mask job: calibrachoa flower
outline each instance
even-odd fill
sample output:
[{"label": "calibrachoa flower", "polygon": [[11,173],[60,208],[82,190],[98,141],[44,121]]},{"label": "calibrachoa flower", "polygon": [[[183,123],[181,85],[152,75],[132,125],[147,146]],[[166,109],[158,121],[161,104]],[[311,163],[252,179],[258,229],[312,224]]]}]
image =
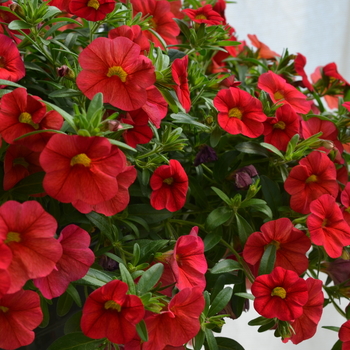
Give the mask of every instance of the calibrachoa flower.
[{"label": "calibrachoa flower", "polygon": [[110,13],[114,10],[115,6],[115,0],[70,0],[69,5],[69,12],[79,17],[86,19],[90,21],[99,21],[105,19],[106,15]]},{"label": "calibrachoa flower", "polygon": [[305,95],[290,84],[287,83],[285,79],[275,73],[270,71],[259,76],[258,82],[258,86],[261,90],[266,91],[269,95],[273,103],[288,104],[293,108],[295,112],[304,114],[308,113],[311,109],[312,102],[307,100],[307,98]]},{"label": "calibrachoa flower", "polygon": [[307,286],[305,280],[299,277],[297,273],[293,271],[287,270],[281,267],[276,267],[270,274],[258,276],[253,283],[251,289],[252,293],[255,297],[254,302],[254,307],[259,314],[267,318],[273,318],[275,317],[283,321],[291,321],[301,316],[303,312],[303,306],[308,302],[308,295]]},{"label": "calibrachoa flower", "polygon": [[276,246],[276,257],[275,266],[279,266],[285,269],[294,271],[299,275],[307,270],[309,262],[306,253],[309,249],[311,245],[310,239],[305,234],[305,233],[295,228],[292,223],[288,218],[281,218],[266,223],[261,226],[261,232],[255,232],[250,235],[244,247],[243,253],[243,257],[249,264],[254,265],[260,261],[266,248],[270,245]]},{"label": "calibrachoa flower", "polygon": [[350,182],[348,182],[345,187],[343,191],[341,193],[341,197],[340,197],[343,207],[341,208],[344,220],[350,225]]},{"label": "calibrachoa flower", "polygon": [[153,207],[158,210],[165,209],[174,212],[182,208],[186,201],[186,196],[188,188],[188,176],[178,160],[171,159],[168,165],[163,165],[157,168],[152,175],[150,181],[150,185],[153,191],[150,198],[150,202]]},{"label": "calibrachoa flower", "polygon": [[216,96],[213,101],[216,108],[219,112],[218,117],[218,123],[224,130],[231,134],[241,134],[252,138],[260,136],[264,132],[264,127],[263,123],[267,118],[263,111],[261,102],[252,96],[247,92],[238,88],[231,88],[221,90]]},{"label": "calibrachoa flower", "polygon": [[145,313],[144,307],[140,298],[135,295],[127,295],[128,287],[126,283],[118,280],[113,280],[91,293],[85,303],[81,320],[81,328],[84,334],[89,337],[95,339],[106,338],[114,343],[120,344],[124,344],[132,340],[136,333],[136,324],[140,322],[143,318]]},{"label": "calibrachoa flower", "polygon": [[303,307],[303,314],[299,317],[290,323],[293,328],[295,333],[292,334],[290,338],[287,338],[282,341],[286,342],[290,339],[293,344],[297,344],[301,342],[314,336],[316,332],[318,324],[322,315],[323,310],[324,296],[322,290],[322,281],[312,278],[308,278],[306,282],[308,293],[308,300]]},{"label": "calibrachoa flower", "polygon": [[89,247],[90,243],[90,237],[88,233],[78,226],[72,224],[65,227],[60,234],[58,240],[61,244],[63,251],[61,258],[56,264],[55,268],[48,276],[37,279],[34,280],[34,284],[41,292],[45,298],[50,299],[57,297],[64,293],[68,287],[69,283],[77,280],[83,277],[87,272],[95,260],[95,256],[93,252]]},{"label": "calibrachoa flower", "polygon": [[249,34],[247,35],[251,42],[253,46],[255,46],[258,50],[258,58],[269,59],[275,59],[275,57],[279,57],[280,55],[277,53],[273,51],[265,44],[258,40],[257,36]]},{"label": "calibrachoa flower", "polygon": [[303,55],[299,53],[297,53],[297,55],[295,58],[294,62],[294,66],[296,73],[302,77],[302,80],[304,87],[308,88],[311,91],[315,90],[314,89],[308,78],[304,68],[306,64],[306,57]]},{"label": "calibrachoa flower", "polygon": [[49,2],[50,6],[54,6],[63,11],[69,12],[69,2],[70,4],[71,0],[52,0],[50,1]]},{"label": "calibrachoa flower", "polygon": [[337,175],[334,163],[323,152],[313,151],[306,157],[300,160],[299,164],[292,169],[284,184],[285,189],[291,196],[290,205],[292,209],[300,213],[305,214],[310,213],[310,203],[314,200],[318,198],[323,194],[329,194],[336,198],[339,189],[338,184],[336,179]]},{"label": "calibrachoa flower", "polygon": [[176,84],[175,89],[176,94],[181,104],[188,113],[191,107],[191,102],[189,89],[188,82],[188,75],[187,71],[188,67],[188,57],[187,55],[181,59],[175,59],[171,67],[172,75],[173,79]]},{"label": "calibrachoa flower", "polygon": [[154,84],[155,80],[154,68],[150,59],[140,54],[140,46],[136,44],[126,37],[119,37],[112,39],[99,37],[84,49],[79,56],[79,63],[83,69],[79,74],[76,81],[79,88],[88,98],[92,99],[96,93],[101,92],[103,93],[105,103],[109,103],[118,108],[128,111],[137,109],[143,106],[147,100],[147,93],[146,89]]},{"label": "calibrachoa flower", "polygon": [[10,273],[11,285],[7,293],[12,293],[16,292],[30,279],[47,276],[54,269],[55,265],[62,255],[62,248],[60,244],[54,237],[57,226],[57,222],[51,215],[47,213],[39,203],[35,201],[27,201],[22,204],[15,201],[6,201],[0,208],[0,242],[3,242],[12,253],[12,259],[7,271]]},{"label": "calibrachoa flower", "polygon": [[33,331],[43,320],[43,316],[40,305],[40,299],[38,294],[33,291],[27,290],[20,290],[13,294],[8,294],[0,298],[0,328],[1,332],[0,343],[0,347],[5,350],[11,350],[19,348],[19,347],[28,345],[33,342],[35,335]]},{"label": "calibrachoa flower", "polygon": [[204,23],[208,25],[209,26],[214,25],[218,25],[225,21],[226,20],[222,17],[221,17],[219,13],[213,10],[212,5],[209,4],[197,9],[184,9],[182,12],[190,18],[193,22],[198,23]]},{"label": "calibrachoa flower", "polygon": [[311,213],[307,219],[307,226],[310,232],[311,241],[316,245],[323,246],[328,255],[332,258],[338,258],[342,253],[343,247],[350,244],[350,226],[345,221],[339,206],[335,203],[335,198],[327,194],[324,194],[310,204],[310,209]]},{"label": "calibrachoa flower", "polygon": [[338,333],[339,338],[342,343],[342,345],[341,350],[350,350],[350,320],[348,320],[340,327],[339,334]]}]

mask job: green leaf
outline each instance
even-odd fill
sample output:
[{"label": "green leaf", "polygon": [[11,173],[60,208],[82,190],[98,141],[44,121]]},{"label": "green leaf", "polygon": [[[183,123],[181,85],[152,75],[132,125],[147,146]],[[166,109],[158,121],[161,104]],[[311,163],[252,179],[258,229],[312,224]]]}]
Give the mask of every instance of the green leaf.
[{"label": "green leaf", "polygon": [[270,322],[270,319],[260,316],[248,322],[248,325],[251,326],[258,326],[262,325],[267,324]]},{"label": "green leaf", "polygon": [[144,272],[139,281],[137,285],[137,290],[139,295],[142,295],[151,290],[156,284],[159,280],[162,275],[164,268],[163,264],[159,263],[157,263]]},{"label": "green leaf", "polygon": [[19,87],[26,88],[23,86],[18,84],[7,80],[1,79],[0,80],[0,85],[4,85],[8,86]]},{"label": "green leaf", "polygon": [[232,209],[231,209],[227,207],[220,207],[218,208],[213,210],[208,216],[206,222],[206,227],[208,231],[211,231],[219,226],[223,224],[230,219],[233,213]]},{"label": "green leaf", "polygon": [[49,346],[47,350],[96,350],[101,344],[101,339],[96,340],[87,337],[80,332],[74,332],[76,333],[71,333],[64,336],[60,338],[55,341]]},{"label": "green leaf", "polygon": [[119,267],[121,275],[121,278],[123,282],[127,283],[127,284],[129,288],[129,292],[132,294],[136,294],[136,290],[134,281],[130,273],[124,264],[120,264]]},{"label": "green leaf", "polygon": [[172,62],[176,59],[180,59],[184,57],[185,55],[186,57],[186,53],[185,53],[182,51],[181,51],[174,49],[169,49],[168,54],[169,57],[171,62]]},{"label": "green leaf", "polygon": [[15,30],[28,29],[32,28],[32,25],[28,23],[21,20],[15,20],[9,23],[8,27],[10,30]]},{"label": "green leaf", "polygon": [[263,147],[256,143],[250,142],[242,142],[244,143],[237,144],[235,147],[235,149],[241,152],[249,154],[256,154],[261,155],[267,157],[269,156],[269,152]]},{"label": "green leaf", "polygon": [[157,252],[162,250],[164,247],[169,245],[169,240],[149,240],[143,239],[145,240],[139,240],[138,242],[140,246],[141,250],[141,256],[140,261],[148,261],[151,255]]},{"label": "green leaf", "polygon": [[137,216],[143,219],[149,224],[153,224],[158,223],[167,219],[173,216],[173,213],[172,213],[165,209],[161,210],[157,210],[152,207],[148,204],[133,204],[128,206],[128,212],[129,214]]},{"label": "green leaf", "polygon": [[46,13],[45,14],[42,18],[42,20],[44,20],[50,17],[52,17],[57,14],[62,12],[56,7],[54,6],[49,6],[47,9]]},{"label": "green leaf", "polygon": [[40,305],[43,315],[43,319],[40,325],[38,326],[41,328],[45,328],[49,324],[50,318],[50,314],[48,306],[48,302],[45,298],[41,297],[40,300]]},{"label": "green leaf", "polygon": [[268,149],[277,155],[281,158],[284,159],[284,155],[274,146],[268,143],[266,143],[262,142],[261,144],[260,142],[260,145],[267,149]]},{"label": "green leaf", "polygon": [[269,244],[266,248],[262,257],[261,260],[259,268],[259,275],[271,273],[274,267],[274,266],[276,259],[276,253],[277,247],[273,244]]},{"label": "green leaf", "polygon": [[67,134],[63,132],[58,130],[52,129],[44,129],[42,130],[36,130],[23,135],[18,137],[13,141],[16,141],[22,139],[35,134],[43,133],[48,132],[53,133],[57,133],[66,135]]},{"label": "green leaf", "polygon": [[198,118],[195,118],[185,113],[180,112],[178,113],[174,113],[169,116],[173,119],[174,119],[174,123],[177,123],[188,124],[196,126],[201,129],[205,131],[209,131],[211,129],[207,125],[200,123],[195,120]]},{"label": "green leaf", "polygon": [[217,344],[218,346],[218,350],[244,350],[244,348],[236,341],[232,339],[223,337],[216,337]]},{"label": "green leaf", "polygon": [[123,260],[121,258],[114,254],[109,252],[105,252],[104,255],[117,262],[123,264]]},{"label": "green leaf", "polygon": [[205,251],[208,251],[217,245],[220,241],[222,237],[222,230],[216,230],[212,232],[205,236],[204,241]]},{"label": "green leaf", "polygon": [[133,255],[132,262],[131,262],[133,266],[136,266],[138,263],[140,259],[140,256],[141,252],[140,247],[138,243],[135,243],[133,247]]},{"label": "green leaf", "polygon": [[[95,94],[93,98],[90,102],[87,112],[86,119],[91,122],[92,121],[94,121],[96,115],[101,113],[103,109],[103,94],[99,92],[100,93]],[[100,124],[98,121],[97,125],[94,124],[95,128],[96,127]]]},{"label": "green leaf", "polygon": [[282,201],[280,189],[277,183],[271,180],[271,179],[264,175],[262,175],[261,177],[260,175],[261,187],[264,198],[274,214],[274,216],[278,216],[278,208],[282,205]]},{"label": "green leaf", "polygon": [[233,291],[231,287],[226,287],[218,293],[218,294],[213,301],[209,309],[208,313],[208,317],[214,316],[215,315],[219,312],[223,310],[224,308],[229,302],[232,296]]},{"label": "green leaf", "polygon": [[101,271],[91,268],[90,268],[88,272],[84,277],[74,283],[78,284],[85,284],[90,285],[96,287],[100,287],[111,281],[113,279],[108,275],[106,274]]},{"label": "green leaf", "polygon": [[180,28],[181,32],[184,34],[187,39],[189,39],[191,34],[190,35],[190,30],[188,26],[185,21],[182,20],[177,18],[174,18],[175,22],[177,23]]},{"label": "green leaf", "polygon": [[256,298],[251,294],[242,292],[239,292],[234,294],[236,296],[238,296],[246,299],[253,300]]},{"label": "green leaf", "polygon": [[110,218],[107,217],[101,214],[97,213],[93,211],[85,215],[90,220],[90,222],[100,230],[102,234],[109,238],[112,242],[115,238],[115,231],[111,222]]},{"label": "green leaf", "polygon": [[73,129],[73,130],[77,130],[73,117],[68,113],[59,107],[49,102],[42,100],[42,102],[46,104],[48,106],[57,111]]},{"label": "green leaf", "polygon": [[71,316],[66,322],[64,326],[64,334],[66,335],[70,333],[78,332],[81,330],[80,323],[82,315],[82,311],[80,310]]},{"label": "green leaf", "polygon": [[254,232],[253,228],[251,226],[246,220],[246,219],[241,216],[240,214],[236,213],[235,216],[236,217],[238,233],[241,243],[244,244],[248,238],[250,234]]},{"label": "green leaf", "polygon": [[256,205],[263,205],[267,203],[264,200],[255,198],[251,198],[253,199],[246,200],[242,202],[241,203],[240,208],[241,208],[250,207],[248,206],[254,207]]},{"label": "green leaf", "polygon": [[217,41],[215,44],[219,46],[236,46],[241,44],[241,42],[229,40],[226,40],[222,41]]},{"label": "green leaf", "polygon": [[194,340],[194,350],[201,350],[202,347],[204,343],[205,338],[205,334],[203,330],[201,329],[195,337]]},{"label": "green leaf", "polygon": [[78,307],[82,307],[82,304],[80,296],[76,288],[71,284],[70,284],[67,289],[67,293],[71,296],[73,300],[76,304]]},{"label": "green leaf", "polygon": [[342,346],[343,342],[339,340],[337,340],[337,341],[333,346],[331,350],[342,350]]},{"label": "green leaf", "polygon": [[61,295],[58,299],[56,310],[57,315],[61,317],[65,316],[70,310],[73,304],[73,300],[71,296],[67,293],[65,291],[65,293]]},{"label": "green leaf", "polygon": [[29,195],[43,193],[44,191],[42,184],[45,174],[44,172],[39,172],[30,175],[26,177],[17,184],[14,188],[10,189],[10,191],[14,197],[18,200],[21,198],[27,198]]},{"label": "green leaf", "polygon": [[120,148],[121,148],[134,152],[136,152],[136,149],[130,146],[123,142],[116,140],[108,138],[108,140],[109,140],[111,144],[118,146]]},{"label": "green leaf", "polygon": [[207,328],[204,329],[205,333],[206,339],[208,346],[209,350],[219,350],[218,347],[217,343],[212,330]]},{"label": "green leaf", "polygon": [[72,89],[64,88],[60,88],[62,89],[56,90],[47,95],[51,98],[64,98],[76,96],[80,96],[82,95],[81,91],[76,90]]},{"label": "green leaf", "polygon": [[230,259],[226,259],[217,263],[214,267],[210,269],[210,272],[213,274],[219,274],[223,273],[230,272],[242,269],[242,266],[237,261]]},{"label": "green leaf", "polygon": [[322,326],[322,328],[334,331],[338,333],[340,329],[340,327],[330,326]]},{"label": "green leaf", "polygon": [[232,204],[230,199],[224,192],[219,189],[215,187],[211,187],[212,190],[227,204],[230,205]]},{"label": "green leaf", "polygon": [[137,334],[140,336],[141,340],[145,342],[148,341],[148,333],[146,325],[144,320],[141,320],[136,326]]},{"label": "green leaf", "polygon": [[264,214],[270,219],[274,218],[273,217],[273,214],[270,208],[270,206],[269,208],[266,204],[264,205],[254,205],[253,209],[257,211],[259,211]]}]

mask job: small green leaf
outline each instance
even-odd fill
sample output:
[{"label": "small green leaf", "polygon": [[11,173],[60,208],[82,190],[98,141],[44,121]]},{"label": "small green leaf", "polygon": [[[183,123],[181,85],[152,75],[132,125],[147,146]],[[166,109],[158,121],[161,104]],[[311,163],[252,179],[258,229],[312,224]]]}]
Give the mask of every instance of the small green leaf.
[{"label": "small green leaf", "polygon": [[130,273],[124,264],[120,264],[119,267],[121,275],[121,278],[123,282],[127,283],[127,284],[129,288],[129,292],[132,294],[136,294],[136,290],[134,281]]},{"label": "small green leaf", "polygon": [[163,264],[159,263],[157,263],[144,272],[139,281],[137,285],[137,290],[139,295],[140,295],[144,294],[152,289],[156,284],[159,280],[162,275],[164,268]]},{"label": "small green leaf", "polygon": [[277,247],[273,244],[269,244],[266,248],[262,257],[261,260],[259,268],[259,275],[271,273],[274,267],[274,266],[276,259],[276,253]]},{"label": "small green leaf", "polygon": [[244,348],[236,341],[232,339],[223,337],[216,337],[217,344],[218,346],[218,350],[244,350]]},{"label": "small green leaf", "polygon": [[44,20],[50,17],[52,17],[57,14],[62,12],[56,7],[54,6],[49,6],[47,9],[46,13],[45,14],[42,18],[42,20]]},{"label": "small green leaf", "polygon": [[223,273],[230,272],[242,269],[242,266],[237,261],[230,259],[226,259],[217,263],[210,271],[213,274],[219,274]]},{"label": "small green leaf", "polygon": [[1,79],[0,80],[0,85],[3,85],[16,87],[20,87],[24,88],[24,86],[18,84],[7,80]]},{"label": "small green leaf", "polygon": [[47,95],[51,98],[65,98],[69,97],[70,98],[74,96],[81,96],[82,94],[80,91],[72,89],[62,88],[52,92],[49,94]]},{"label": "small green leaf", "polygon": [[236,217],[238,233],[241,243],[244,244],[248,238],[250,234],[254,232],[253,228],[251,226],[246,220],[246,219],[241,216],[240,214],[236,213],[235,216]]},{"label": "small green leaf", "polygon": [[78,332],[81,330],[80,325],[80,323],[82,315],[82,311],[80,310],[71,316],[66,322],[64,326],[64,334],[66,335],[70,333]]},{"label": "small green leaf", "polygon": [[205,236],[204,241],[205,251],[208,251],[217,245],[220,241],[222,237],[222,230],[216,230],[212,232]]},{"label": "small green leaf", "polygon": [[76,333],[71,333],[64,336],[60,338],[55,341],[49,346],[47,350],[96,350],[101,343],[101,339],[95,340],[97,339],[92,339],[87,337],[80,332],[74,332]]},{"label": "small green leaf", "polygon": [[32,25],[28,23],[21,20],[15,20],[9,23],[8,27],[10,30],[15,30],[28,29],[32,28]]},{"label": "small green leaf", "polygon": [[236,46],[241,44],[241,42],[229,40],[225,40],[223,41],[219,41],[215,43],[216,45],[221,46]]},{"label": "small green leaf", "polygon": [[223,224],[230,219],[233,214],[233,210],[227,207],[220,207],[218,208],[213,210],[208,216],[206,222],[206,227],[208,231],[211,231],[219,226]]},{"label": "small green leaf", "polygon": [[195,120],[198,118],[195,118],[185,113],[180,112],[175,114],[174,113],[169,116],[173,119],[174,119],[174,123],[188,124],[196,126],[201,129],[208,131],[210,130],[210,126],[209,128],[207,125],[200,123]]},{"label": "small green leaf", "polygon": [[263,147],[256,143],[250,142],[242,142],[244,143],[237,144],[235,147],[235,149],[241,152],[249,154],[256,154],[261,155],[267,157],[269,156],[269,152]]},{"label": "small green leaf", "polygon": [[194,339],[194,350],[201,350],[202,347],[204,343],[205,338],[205,334],[203,330],[200,330]]},{"label": "small green leaf", "polygon": [[46,104],[48,106],[57,111],[73,129],[73,130],[77,130],[73,117],[68,113],[59,107],[49,102],[42,100],[42,102]]},{"label": "small green leaf", "polygon": [[340,329],[340,327],[330,326],[322,326],[322,328],[334,331],[338,333]]},{"label": "small green leaf", "polygon": [[113,279],[108,275],[106,274],[101,271],[91,268],[90,268],[88,272],[84,277],[77,281],[75,281],[75,284],[85,284],[90,285],[96,287],[100,287],[111,281]]},{"label": "small green leaf", "polygon": [[212,330],[207,328],[204,329],[205,333],[206,339],[208,345],[208,349],[211,350],[219,350],[218,347],[217,343]]},{"label": "small green leaf", "polygon": [[148,333],[146,325],[144,321],[145,320],[141,320],[136,326],[137,333],[140,337],[142,341],[147,342],[148,340]]},{"label": "small green leaf", "polygon": [[256,298],[251,294],[242,292],[239,292],[234,294],[236,296],[238,296],[246,299],[253,300]]},{"label": "small green leaf", "polygon": [[65,293],[61,295],[58,299],[56,310],[57,315],[61,317],[65,316],[70,310],[73,304],[73,300],[71,296],[67,293],[65,291]]},{"label": "small green leaf", "polygon": [[268,149],[277,155],[281,158],[284,159],[284,155],[274,146],[268,143],[266,143],[262,142],[261,144],[260,142],[260,145],[267,149]]},{"label": "small green leaf", "polygon": [[118,146],[120,148],[121,148],[134,152],[136,152],[136,149],[130,146],[123,142],[120,142],[120,141],[108,138],[108,140],[109,140],[111,144]]},{"label": "small green leaf", "polygon": [[232,296],[233,291],[231,287],[226,287],[218,293],[218,294],[213,301],[209,309],[208,313],[208,317],[216,315],[216,314],[224,309],[224,308],[229,302]]},{"label": "small green leaf", "polygon": [[76,288],[71,284],[70,284],[67,289],[67,292],[71,297],[78,307],[82,307],[82,304],[80,296]]},{"label": "small green leaf", "polygon": [[211,187],[212,190],[223,200],[226,204],[231,205],[231,201],[229,197],[222,191],[219,189],[215,187]]}]

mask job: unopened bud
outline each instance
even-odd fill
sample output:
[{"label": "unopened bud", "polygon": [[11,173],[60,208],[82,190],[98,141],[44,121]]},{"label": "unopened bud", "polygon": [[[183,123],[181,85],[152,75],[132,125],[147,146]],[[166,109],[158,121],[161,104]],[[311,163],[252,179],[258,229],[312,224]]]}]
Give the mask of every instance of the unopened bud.
[{"label": "unopened bud", "polygon": [[25,14],[22,7],[16,3],[12,3],[9,5],[9,9],[14,12],[21,17],[25,17]]},{"label": "unopened bud", "polygon": [[70,80],[74,80],[75,78],[75,74],[73,70],[67,66],[65,65],[62,66],[58,68],[57,69],[57,74],[61,77],[63,77]]}]

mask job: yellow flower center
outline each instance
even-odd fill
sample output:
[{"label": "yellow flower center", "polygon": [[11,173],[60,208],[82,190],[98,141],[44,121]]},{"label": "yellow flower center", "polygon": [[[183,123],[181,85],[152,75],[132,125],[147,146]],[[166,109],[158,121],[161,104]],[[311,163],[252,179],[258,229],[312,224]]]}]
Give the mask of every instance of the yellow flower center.
[{"label": "yellow flower center", "polygon": [[88,7],[91,7],[95,9],[96,10],[98,10],[100,6],[100,4],[98,0],[89,0],[87,4]]},{"label": "yellow flower center", "polygon": [[327,218],[325,218],[322,223],[322,227],[323,227],[327,226],[328,221]]},{"label": "yellow flower center", "polygon": [[5,313],[10,309],[4,306],[0,306],[0,311],[4,312]]},{"label": "yellow flower center", "polygon": [[33,122],[31,114],[27,113],[28,112],[24,112],[20,114],[19,118],[19,122],[31,125],[34,129],[38,129],[39,127],[39,125]]},{"label": "yellow flower center", "polygon": [[344,210],[349,213],[350,213],[350,207],[349,207]]},{"label": "yellow flower center", "polygon": [[73,166],[77,164],[78,164],[82,165],[86,167],[90,167],[91,163],[91,159],[84,153],[82,153],[75,156],[71,159],[70,165]]},{"label": "yellow flower center", "polygon": [[151,18],[150,21],[151,29],[152,27],[155,31],[157,28],[157,24],[153,18]]},{"label": "yellow flower center", "polygon": [[112,300],[110,300],[106,302],[105,301],[104,308],[108,310],[109,309],[117,310],[119,313],[121,310],[121,305]]},{"label": "yellow flower center", "polygon": [[202,14],[198,14],[200,15],[195,16],[195,19],[200,19],[198,20],[202,19],[205,20],[208,18],[204,15]]},{"label": "yellow flower center", "polygon": [[231,119],[231,117],[238,118],[240,121],[242,118],[242,113],[239,109],[235,107],[235,108],[230,109],[228,115]]},{"label": "yellow flower center", "polygon": [[112,66],[114,67],[110,67],[108,70],[107,76],[110,77],[114,76],[115,75],[119,77],[122,82],[126,82],[126,79],[128,75],[123,69],[121,66]]},{"label": "yellow flower center", "polygon": [[170,178],[164,179],[163,182],[169,185],[171,185],[174,181],[174,180],[171,176]]},{"label": "yellow flower center", "polygon": [[273,245],[277,248],[276,249],[277,251],[280,247],[280,242],[273,240],[273,241],[269,243],[270,244],[264,246],[264,250],[266,250],[268,246]]},{"label": "yellow flower center", "polygon": [[8,233],[4,242],[6,244],[13,242],[20,242],[21,240],[20,234],[16,232],[8,232]]},{"label": "yellow flower center", "polygon": [[286,125],[285,124],[283,121],[280,121],[275,124],[273,126],[274,129],[280,129],[284,130]]},{"label": "yellow flower center", "polygon": [[306,180],[306,183],[317,182],[317,180],[318,180],[316,175],[312,174],[314,175],[309,176]]},{"label": "yellow flower center", "polygon": [[282,92],[278,91],[274,93],[274,97],[277,101],[278,100],[284,99],[284,96]]},{"label": "yellow flower center", "polygon": [[277,296],[283,299],[285,299],[287,294],[285,289],[282,287],[275,287],[271,293],[271,296]]}]

